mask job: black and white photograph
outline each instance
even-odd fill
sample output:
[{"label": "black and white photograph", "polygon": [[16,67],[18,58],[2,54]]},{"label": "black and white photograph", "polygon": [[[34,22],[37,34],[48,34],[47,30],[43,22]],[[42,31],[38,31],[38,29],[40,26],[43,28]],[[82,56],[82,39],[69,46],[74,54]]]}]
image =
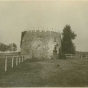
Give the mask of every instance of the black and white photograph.
[{"label": "black and white photograph", "polygon": [[0,87],[16,87],[26,87],[77,87],[88,87],[88,0],[17,0],[0,0]]}]

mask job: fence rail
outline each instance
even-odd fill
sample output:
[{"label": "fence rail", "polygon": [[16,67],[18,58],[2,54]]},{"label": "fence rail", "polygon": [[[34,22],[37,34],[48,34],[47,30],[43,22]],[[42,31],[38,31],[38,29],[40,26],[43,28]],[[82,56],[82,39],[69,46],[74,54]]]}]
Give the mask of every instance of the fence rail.
[{"label": "fence rail", "polygon": [[[16,66],[21,63],[28,59],[29,59],[29,55],[17,55],[7,54],[2,56],[5,58],[5,71],[9,70],[8,69],[7,66],[8,68],[8,59],[12,58],[11,59],[11,67],[13,68],[14,67],[14,63],[15,63],[15,67]],[[65,54],[67,58],[88,58],[88,55],[83,55],[69,54]]]},{"label": "fence rail", "polygon": [[67,58],[88,58],[88,55],[87,54],[83,55],[79,55],[73,54],[65,54]]},{"label": "fence rail", "polygon": [[[8,59],[11,58],[11,66],[13,69],[14,65],[14,61],[16,66],[22,62],[23,62],[28,59],[29,59],[29,55],[5,55],[5,71],[6,71],[9,69],[7,68],[8,64]],[[15,59],[16,59],[16,60],[15,61]]]}]

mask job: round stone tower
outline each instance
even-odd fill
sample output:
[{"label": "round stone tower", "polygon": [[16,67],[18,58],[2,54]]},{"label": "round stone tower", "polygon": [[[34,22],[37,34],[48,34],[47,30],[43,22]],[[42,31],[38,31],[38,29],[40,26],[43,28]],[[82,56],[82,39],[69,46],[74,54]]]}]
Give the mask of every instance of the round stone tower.
[{"label": "round stone tower", "polygon": [[35,60],[35,58],[40,59],[57,59],[60,49],[61,45],[61,36],[59,32],[50,31],[46,31],[42,30],[43,31],[37,30],[33,30],[29,31],[26,31],[22,32],[21,39],[21,54],[26,54],[30,56],[30,58],[34,58]]}]

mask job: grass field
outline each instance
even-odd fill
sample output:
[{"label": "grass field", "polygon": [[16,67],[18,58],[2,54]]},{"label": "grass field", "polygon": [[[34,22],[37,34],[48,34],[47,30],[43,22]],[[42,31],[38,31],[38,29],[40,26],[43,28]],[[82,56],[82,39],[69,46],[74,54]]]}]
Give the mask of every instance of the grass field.
[{"label": "grass field", "polygon": [[0,62],[0,86],[3,87],[88,87],[88,59],[73,59],[59,60],[61,59],[57,60],[27,60],[24,62],[20,64],[16,67],[16,65],[12,70],[11,66],[10,61],[9,59],[9,68],[7,72],[4,72],[4,64],[3,66],[4,62],[3,63],[4,59],[1,59]]}]

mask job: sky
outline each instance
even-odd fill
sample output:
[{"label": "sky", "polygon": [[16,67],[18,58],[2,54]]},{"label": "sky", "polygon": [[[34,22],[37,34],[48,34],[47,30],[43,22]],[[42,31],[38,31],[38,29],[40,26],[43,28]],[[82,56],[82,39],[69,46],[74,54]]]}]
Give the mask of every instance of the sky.
[{"label": "sky", "polygon": [[43,0],[41,1],[38,0],[34,1],[0,1],[0,42],[1,42],[5,44],[16,43],[18,47],[18,51],[20,50],[21,32],[27,30],[33,30],[34,27],[34,30],[38,30],[38,26],[40,31],[41,30],[43,29],[43,26],[45,30],[47,30],[51,31],[52,29],[56,31],[60,31],[61,34],[63,29],[68,23],[71,27],[71,28],[77,35],[76,39],[73,41],[75,44],[77,52],[78,51],[88,51],[88,1],[84,1],[80,0],[79,1],[75,0],[70,1],[62,0],[56,1],[52,0]]}]

